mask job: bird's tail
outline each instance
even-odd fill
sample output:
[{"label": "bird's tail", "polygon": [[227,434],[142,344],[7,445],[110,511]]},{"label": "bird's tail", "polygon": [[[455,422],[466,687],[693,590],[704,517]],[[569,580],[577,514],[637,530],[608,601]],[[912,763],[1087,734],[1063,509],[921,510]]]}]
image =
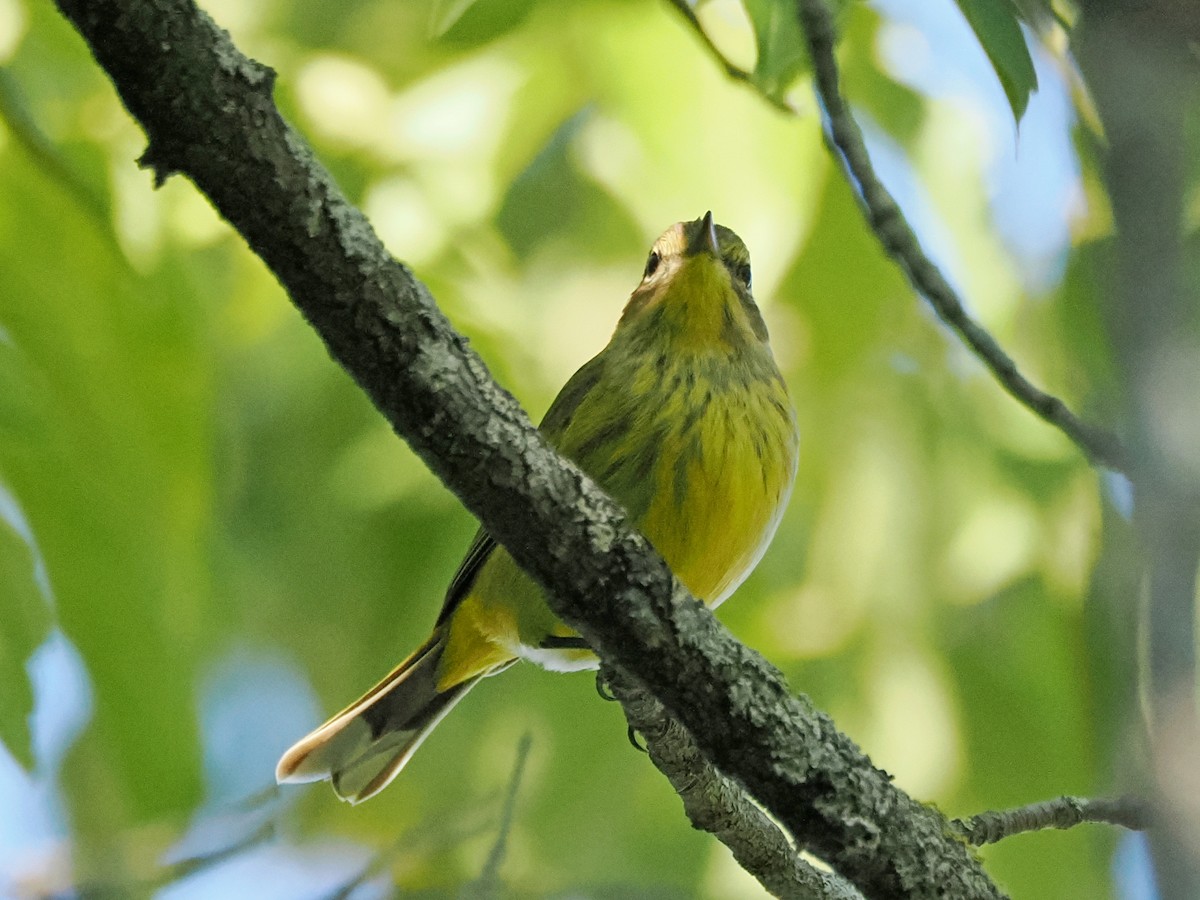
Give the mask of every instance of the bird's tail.
[{"label": "bird's tail", "polygon": [[277,764],[277,782],[305,782],[328,779],[339,797],[354,804],[380,792],[400,771],[433,728],[483,675],[477,675],[443,690],[438,690],[438,664],[444,648],[447,628],[439,627],[426,642],[362,697],[290,748]]}]

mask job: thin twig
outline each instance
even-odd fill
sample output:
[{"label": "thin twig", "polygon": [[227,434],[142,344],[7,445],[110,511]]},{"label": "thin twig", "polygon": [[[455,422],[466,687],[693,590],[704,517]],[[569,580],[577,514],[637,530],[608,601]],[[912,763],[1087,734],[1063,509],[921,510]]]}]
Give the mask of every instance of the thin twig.
[{"label": "thin twig", "polygon": [[1116,825],[1133,830],[1145,830],[1150,824],[1152,816],[1149,804],[1140,798],[1128,795],[1116,798],[1083,798],[1067,796],[1002,811],[989,811],[964,819],[952,820],[951,825],[975,846],[993,843],[1015,834],[1052,828],[1067,829],[1083,823],[1099,823]]},{"label": "thin twig", "polygon": [[500,885],[499,870],[506,852],[508,839],[514,820],[517,796],[532,743],[532,735],[527,731],[522,737],[517,748],[517,755],[503,805],[496,839],[478,879],[464,887],[461,896],[473,900],[484,900],[500,896]]},{"label": "thin twig", "polygon": [[493,820],[489,818],[475,822],[463,823],[454,818],[441,817],[418,828],[408,829],[388,845],[376,852],[360,871],[323,898],[323,900],[348,900],[357,895],[360,887],[381,874],[402,854],[432,853],[445,851],[481,836],[492,829]]},{"label": "thin twig", "polygon": [[814,75],[814,86],[828,118],[827,141],[831,143],[851,179],[856,183],[870,226],[888,254],[901,266],[914,288],[925,297],[939,317],[960,336],[1014,398],[1069,437],[1093,463],[1127,473],[1130,465],[1128,454],[1116,435],[1101,427],[1081,420],[1057,397],[1042,390],[1029,381],[991,335],[967,313],[959,297],[936,266],[923,251],[916,236],[895,201],[874,172],[860,129],[839,90],[839,75],[834,52],[834,35],[831,15],[822,0],[797,0],[799,17],[806,36]]},{"label": "thin twig", "polygon": [[47,896],[60,897],[107,897],[148,896],[164,888],[221,864],[274,838],[277,833],[275,822],[271,820],[262,823],[258,827],[231,843],[211,851],[190,856],[161,866],[145,877],[136,877],[131,882],[122,884],[109,882],[83,882]]},{"label": "thin twig", "polygon": [[[498,834],[479,878],[463,887],[460,897],[478,900],[499,896],[500,883],[498,873],[505,854],[507,841],[513,823],[516,799],[532,742],[532,736],[527,731],[518,744],[516,761],[506,790],[498,825]],[[364,884],[381,873],[401,851],[412,848],[417,842],[413,839],[422,833],[428,838],[426,831],[408,831],[389,846],[377,853],[363,869],[328,896],[326,900],[347,900]],[[468,829],[451,831],[448,837],[457,843],[484,832],[485,826],[473,826]],[[451,841],[442,841],[448,845]]]},{"label": "thin twig", "polygon": [[862,894],[841,876],[819,870],[801,858],[786,834],[754,803],[740,786],[723,775],[705,757],[688,731],[676,721],[656,699],[610,667],[602,667],[601,682],[622,705],[631,728],[643,737],[650,760],[668,779],[684,803],[685,811],[695,828],[709,832],[728,847],[739,864],[762,884],[773,896],[787,900],[861,900]]},{"label": "thin twig", "polygon": [[231,844],[213,851],[186,858],[165,866],[154,875],[147,887],[161,888],[177,882],[222,863],[239,854],[246,852],[276,835],[276,827],[274,821],[267,821],[246,836]]},{"label": "thin twig", "polygon": [[707,33],[687,0],[667,0],[668,4],[678,11],[691,27],[717,64],[722,67],[728,77],[748,86],[780,111],[794,115],[800,111],[781,97],[774,96],[762,89],[754,73],[738,66],[729,60],[716,45]]},{"label": "thin twig", "polygon": [[[889,255],[900,266],[917,292],[924,296],[941,320],[957,333],[1012,397],[1072,440],[1094,464],[1128,473],[1130,465],[1127,451],[1113,432],[1082,420],[1069,409],[1061,399],[1040,389],[1024,376],[1014,361],[984,327],[970,317],[957,293],[926,254],[899,207],[875,173],[860,130],[839,89],[839,75],[835,56],[832,18],[823,0],[797,0],[798,11],[813,67],[815,89],[828,118],[829,129],[826,137],[857,188],[870,226]],[[667,0],[693,28],[715,60],[730,78],[755,88],[761,97],[778,109],[795,114],[798,110],[762,89],[753,74],[729,62],[707,34],[686,0]]]}]

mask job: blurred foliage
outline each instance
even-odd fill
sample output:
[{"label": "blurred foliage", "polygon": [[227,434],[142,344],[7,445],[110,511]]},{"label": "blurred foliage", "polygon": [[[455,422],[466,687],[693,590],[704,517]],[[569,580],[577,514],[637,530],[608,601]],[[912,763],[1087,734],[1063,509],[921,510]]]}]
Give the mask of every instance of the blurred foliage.
[{"label": "blurred foliage", "polygon": [[[523,665],[472,693],[381,797],[351,810],[322,786],[268,793],[276,755],[322,717],[362,691],[424,637],[475,524],[377,415],[240,241],[181,178],[156,191],[134,163],[143,141],[78,38],[46,2],[0,0],[0,629],[2,817],[43,810],[49,842],[35,854],[0,853],[0,885],[128,884],[153,880],[156,863],[247,844],[167,889],[170,896],[325,896],[355,880],[355,896],[379,896],[392,881],[413,896],[451,896],[483,871],[522,733],[534,736],[501,876],[514,897],[760,897],[762,892],[712,839],[691,830],[668,786],[627,742],[620,710],[599,700],[589,676],[555,677]],[[1011,401],[931,317],[866,229],[853,193],[827,156],[780,3],[715,0],[700,7],[705,30],[806,113],[790,119],[724,75],[670,5],[594,0],[566,6],[541,0],[352,0],[209,0],[205,6],[243,50],[279,70],[278,100],[397,256],[412,265],[500,379],[538,417],[565,379],[606,341],[656,234],[709,208],[744,237],[755,256],[755,283],[799,412],[804,444],[796,493],[771,552],[721,616],[740,637],[772,659],[909,791],[956,815],[1065,794],[1113,790],[1129,725],[1119,717],[1129,681],[1128,529],[1098,477],[1064,439]],[[1107,224],[1091,159],[1073,160],[1056,220],[1068,235],[1049,289],[1023,288],[1021,256],[1000,228],[990,168],[998,145],[978,95],[927,96],[900,66],[947,57],[922,45],[891,2],[842,10],[845,88],[904,184],[901,199],[983,320],[1035,379],[1095,416],[1117,388],[1097,317],[1090,257]],[[983,851],[991,873],[1023,898],[1110,896],[1111,830],[1084,828],[1016,839]],[[1036,81],[1016,22],[995,23],[999,1],[972,0],[973,24],[1018,112]],[[34,653],[52,630],[77,649],[81,725],[53,749],[40,736],[61,696]],[[1074,83],[1070,61],[1039,46],[1043,79]],[[988,67],[969,31],[953,54]],[[267,847],[260,840],[263,816],[279,830]]]},{"label": "blurred foliage", "polygon": [[1011,0],[956,0],[959,8],[970,24],[998,75],[1015,117],[1019,121],[1027,107],[1030,94],[1037,89],[1037,78],[1025,39],[1016,16],[1016,7]]}]

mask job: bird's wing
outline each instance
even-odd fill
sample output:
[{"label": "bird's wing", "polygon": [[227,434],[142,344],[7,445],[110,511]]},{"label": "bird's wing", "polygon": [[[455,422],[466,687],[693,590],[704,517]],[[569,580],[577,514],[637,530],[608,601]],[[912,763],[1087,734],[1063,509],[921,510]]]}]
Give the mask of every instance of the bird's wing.
[{"label": "bird's wing", "polygon": [[467,595],[484,564],[498,545],[482,526],[477,532],[466,554],[448,587],[442,608],[437,621],[438,627],[445,622]]},{"label": "bird's wing", "polygon": [[[603,352],[578,370],[560,391],[545,415],[539,429],[552,446],[558,447],[575,413],[583,399],[599,380],[603,370]],[[482,526],[475,536],[464,558],[449,585],[437,622],[438,626],[446,621],[470,591],[481,569],[498,545]]]}]

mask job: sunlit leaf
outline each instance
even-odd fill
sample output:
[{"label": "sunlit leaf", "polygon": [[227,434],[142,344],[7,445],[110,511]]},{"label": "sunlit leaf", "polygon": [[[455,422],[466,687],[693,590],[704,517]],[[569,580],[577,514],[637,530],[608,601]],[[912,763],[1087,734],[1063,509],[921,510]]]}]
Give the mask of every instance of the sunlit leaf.
[{"label": "sunlit leaf", "polygon": [[882,71],[876,58],[877,45],[884,22],[879,12],[869,4],[855,3],[848,7],[842,26],[842,49],[839,57],[843,89],[846,96],[852,99],[855,109],[867,115],[902,145],[907,146],[917,134],[924,119],[925,107],[922,99],[914,90]]},{"label": "sunlit leaf", "polygon": [[[0,679],[5,688],[0,693],[0,739],[15,758],[27,769],[34,763],[28,721],[33,707],[33,696],[26,669],[28,658],[48,634],[51,619],[49,603],[37,573],[38,562],[29,527],[15,499],[0,481],[0,590],[3,594],[0,623]],[[0,379],[0,391],[4,388],[4,379]]]},{"label": "sunlit leaf", "polygon": [[518,28],[536,4],[536,0],[447,0],[441,0],[431,12],[430,26],[439,40],[474,45],[490,42]]},{"label": "sunlit leaf", "polygon": [[572,145],[591,112],[584,110],[564,122],[530,163],[513,181],[497,217],[497,224],[518,256],[527,259],[542,242],[562,239],[569,234],[587,235],[585,252],[588,258],[603,258],[618,254],[641,254],[641,241],[636,228],[618,203],[578,167]]},{"label": "sunlit leaf", "polygon": [[1028,103],[1029,95],[1037,89],[1037,77],[1025,38],[1019,23],[1016,9],[1009,0],[955,0],[971,26],[987,55],[1002,85],[1017,122],[1021,120]]},{"label": "sunlit leaf", "polygon": [[743,0],[754,29],[758,51],[754,72],[756,82],[764,92],[773,97],[779,97],[808,66],[808,58],[803,35],[798,22],[795,3],[790,0]]},{"label": "sunlit leaf", "polygon": [[[196,309],[181,302],[188,294],[180,277],[140,277],[117,255],[114,241],[74,191],[21,154],[10,154],[0,172],[0,268],[7,273],[0,320],[19,366],[4,365],[5,375],[20,374],[16,399],[0,403],[0,467],[29,520],[44,561],[61,628],[80,651],[95,689],[96,711],[92,727],[80,738],[84,753],[106,762],[103,781],[121,792],[123,813],[101,810],[94,803],[96,771],[71,766],[66,770],[67,800],[80,831],[100,836],[113,828],[113,815],[160,815],[188,810],[199,790],[191,680],[198,642],[197,611],[205,599],[205,498],[209,445],[205,442],[204,375],[196,366]],[[7,592],[0,601],[9,617]]]},{"label": "sunlit leaf", "polygon": [[430,33],[432,37],[439,37],[447,32],[478,0],[435,0],[431,8],[430,21]]}]

